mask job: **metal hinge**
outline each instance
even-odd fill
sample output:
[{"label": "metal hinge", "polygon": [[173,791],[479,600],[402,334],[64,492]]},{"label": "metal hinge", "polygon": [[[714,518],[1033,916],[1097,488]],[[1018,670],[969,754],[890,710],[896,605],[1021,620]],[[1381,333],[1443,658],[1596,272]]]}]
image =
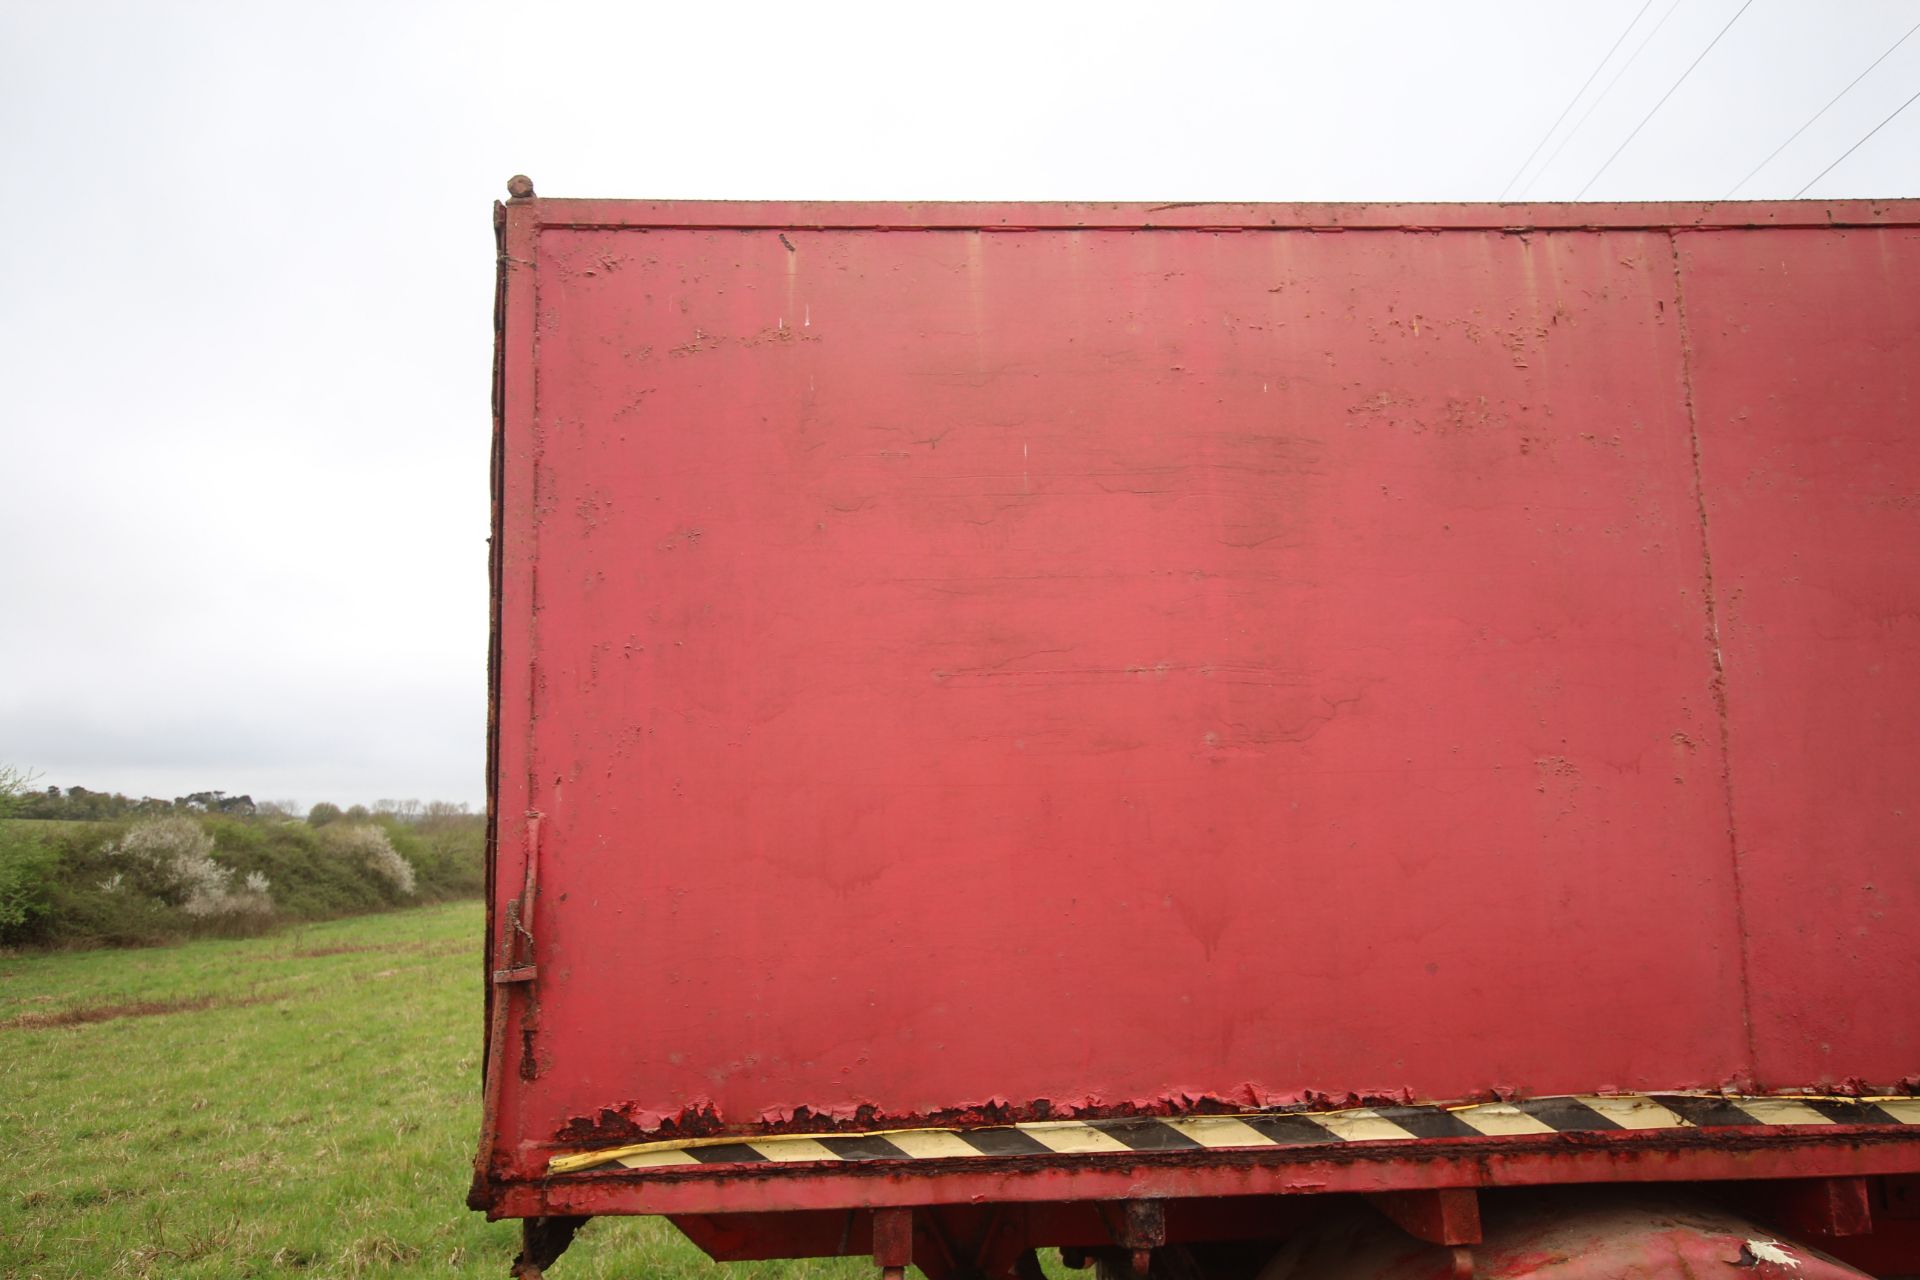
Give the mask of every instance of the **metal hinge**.
[{"label": "metal hinge", "polygon": [[542,816],[538,811],[528,811],[527,816],[526,869],[522,895],[508,902],[499,953],[501,966],[492,971],[492,981],[496,984],[530,982],[538,976],[538,967],[535,961],[535,940],[530,928],[531,918],[537,884],[537,864]]}]

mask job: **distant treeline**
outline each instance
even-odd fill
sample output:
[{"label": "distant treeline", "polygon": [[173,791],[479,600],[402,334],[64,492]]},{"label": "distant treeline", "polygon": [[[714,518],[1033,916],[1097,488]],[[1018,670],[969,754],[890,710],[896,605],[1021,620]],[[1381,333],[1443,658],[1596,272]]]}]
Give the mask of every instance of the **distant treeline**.
[{"label": "distant treeline", "polygon": [[72,788],[28,790],[17,771],[1,770],[0,801],[0,946],[115,946],[155,944],[193,936],[254,934],[286,922],[319,920],[480,894],[484,887],[484,819],[453,803],[383,802],[371,807],[316,804],[302,819],[288,807],[210,791],[166,801]]},{"label": "distant treeline", "polygon": [[64,789],[53,785],[42,790],[21,790],[11,799],[13,818],[80,821],[108,821],[173,814],[220,814],[237,817],[307,818],[317,826],[338,818],[363,821],[375,817],[388,817],[407,824],[470,815],[469,805],[438,801],[381,800],[370,806],[355,805],[345,809],[328,802],[319,802],[306,814],[293,801],[256,801],[249,795],[231,795],[219,790],[197,792],[169,799],[146,796],[135,798],[116,792],[94,791],[80,785]]}]

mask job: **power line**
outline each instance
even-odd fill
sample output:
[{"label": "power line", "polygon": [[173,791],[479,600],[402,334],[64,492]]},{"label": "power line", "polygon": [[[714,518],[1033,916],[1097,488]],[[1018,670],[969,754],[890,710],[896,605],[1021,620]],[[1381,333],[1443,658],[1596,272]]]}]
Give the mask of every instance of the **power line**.
[{"label": "power line", "polygon": [[1661,98],[1600,168],[1576,194],[1576,200],[1582,198],[1668,100],[1678,89],[1751,5],[1754,0],[1746,0],[1743,4]]},{"label": "power line", "polygon": [[1576,136],[1601,103],[1606,99],[1622,77],[1686,0],[1675,0],[1660,20],[1641,41],[1626,61],[1620,66],[1600,93],[1588,106],[1569,132],[1565,134],[1543,164],[1527,182],[1519,194],[1524,195],[1545,172],[1551,168],[1572,137]]},{"label": "power line", "polygon": [[1817,112],[1728,191],[1725,198],[1730,198],[1844,97],[1882,62],[1917,32],[1920,32],[1920,23],[1917,23],[1877,58]]},{"label": "power line", "polygon": [[1500,199],[1505,199],[1507,193],[1515,184],[1596,78],[1652,4],[1654,0],[1644,0],[1642,6],[1567,104],[1560,114],[1528,155],[1519,168],[1500,193]]},{"label": "power line", "polygon": [[1916,93],[1837,158],[1798,191],[1794,194],[1796,199],[1803,195],[1809,188],[1817,183],[1873,136],[1920,98],[1920,91]]}]

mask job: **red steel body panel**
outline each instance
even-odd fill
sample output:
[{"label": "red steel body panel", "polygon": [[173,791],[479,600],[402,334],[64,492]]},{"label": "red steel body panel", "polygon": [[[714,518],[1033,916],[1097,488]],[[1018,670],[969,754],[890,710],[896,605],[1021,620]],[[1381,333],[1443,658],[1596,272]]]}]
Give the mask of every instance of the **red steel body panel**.
[{"label": "red steel body panel", "polygon": [[1920,796],[1914,785],[1920,758],[1920,328],[1920,229],[1887,226],[1799,236],[1784,230],[1680,241],[1710,549],[1728,686],[1726,730],[1731,749],[1735,831],[1746,898],[1757,1074],[1770,1082],[1897,1081],[1920,1070]]},{"label": "red steel body panel", "polygon": [[[1920,352],[1920,210],[1913,206],[750,206],[530,200],[507,208],[496,591],[495,931],[537,860],[529,980],[497,1000],[486,1162],[504,1212],[584,1205],[681,1212],[927,1202],[1020,1182],[1019,1198],[1077,1195],[1127,1169],[950,1175],[940,1194],[837,1172],[803,1192],[703,1175],[622,1199],[615,1176],[533,1188],[554,1149],[655,1133],[687,1112],[733,1132],[810,1118],[875,1127],[995,1106],[1015,1115],[1399,1097],[1899,1083],[1920,1073],[1920,867],[1912,837],[1920,489],[1911,371]],[[1286,1189],[1259,1163],[1165,1174],[1214,1194]],[[1778,1172],[1863,1172],[1857,1159],[1781,1156]],[[1911,1142],[1881,1147],[1872,1170],[1914,1168]],[[1351,1189],[1435,1185],[1402,1172]]]}]

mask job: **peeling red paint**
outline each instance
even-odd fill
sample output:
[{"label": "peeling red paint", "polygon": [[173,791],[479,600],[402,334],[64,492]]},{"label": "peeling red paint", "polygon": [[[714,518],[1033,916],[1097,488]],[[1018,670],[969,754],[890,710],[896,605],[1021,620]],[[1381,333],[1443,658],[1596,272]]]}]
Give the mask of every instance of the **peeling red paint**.
[{"label": "peeling red paint", "polygon": [[[761,1134],[838,1134],[925,1128],[971,1128],[1067,1119],[1084,1120],[1247,1114],[1250,1104],[1220,1097],[1179,1095],[1164,1098],[1107,1103],[1086,1099],[1063,1103],[1039,1098],[1017,1105],[999,1099],[927,1113],[887,1113],[868,1103],[840,1112],[802,1105],[775,1113],[763,1113],[749,1122],[728,1122],[709,1099],[667,1117],[632,1102],[603,1108],[596,1115],[571,1118],[551,1136],[555,1146],[571,1147]],[[1257,1108],[1265,1112],[1326,1112],[1359,1107],[1394,1107],[1421,1101],[1408,1089],[1391,1092],[1337,1095],[1313,1091],[1286,1105]],[[1920,1093],[1910,1079],[1891,1086],[1873,1086],[1857,1079],[1834,1091],[1836,1096],[1862,1097]],[[1524,1099],[1532,1095],[1513,1087],[1494,1087],[1466,1097],[1443,1100],[1449,1106]]]},{"label": "peeling red paint", "polygon": [[[925,1113],[889,1114],[869,1104],[836,1113],[803,1105],[777,1113],[763,1113],[754,1123],[729,1125],[710,1102],[686,1108],[670,1118],[632,1104],[603,1108],[596,1116],[572,1118],[553,1137],[561,1145],[650,1141],[749,1133],[788,1134],[867,1132],[884,1129],[959,1128],[1014,1124],[1053,1119],[1114,1119],[1139,1116],[1222,1115],[1246,1112],[1247,1106],[1219,1098],[1182,1096],[1154,1101],[1061,1104],[1040,1098],[1018,1106],[999,1100]],[[1387,1105],[1410,1100],[1400,1095],[1333,1100],[1324,1096],[1309,1101],[1303,1109],[1326,1110],[1341,1106]]]}]

